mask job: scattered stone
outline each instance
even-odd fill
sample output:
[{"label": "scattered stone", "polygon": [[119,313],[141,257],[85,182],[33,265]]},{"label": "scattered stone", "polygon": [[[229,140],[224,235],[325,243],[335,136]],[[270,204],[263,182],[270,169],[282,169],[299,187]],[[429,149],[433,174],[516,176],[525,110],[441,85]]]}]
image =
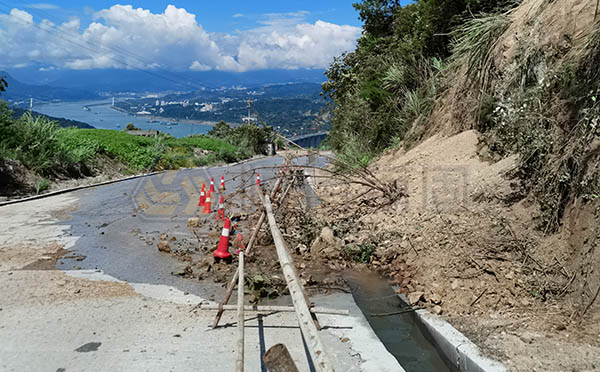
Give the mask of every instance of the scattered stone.
[{"label": "scattered stone", "polygon": [[85,344],[74,350],[74,351],[79,352],[93,352],[97,351],[101,344],[100,342],[91,342],[86,344]]},{"label": "scattered stone", "polygon": [[432,310],[431,310],[433,314],[437,315],[441,315],[443,312],[443,310],[441,306],[437,305],[433,307]]},{"label": "scattered stone", "polygon": [[328,227],[324,227],[321,232],[318,238],[314,242],[311,247],[310,250],[311,255],[318,256],[326,258],[334,258],[338,257],[341,250],[341,246],[339,240],[335,237],[332,229]]},{"label": "scattered stone", "polygon": [[191,227],[199,227],[200,223],[200,219],[196,217],[192,218],[189,218],[187,224]]},{"label": "scattered stone", "polygon": [[436,293],[433,293],[430,297],[429,295],[429,300],[432,304],[436,305],[440,305],[442,303],[442,299],[440,295]]},{"label": "scattered stone", "polygon": [[296,251],[300,254],[302,255],[308,252],[308,247],[304,244],[298,244],[297,248],[296,246]]},{"label": "scattered stone", "polygon": [[171,249],[167,241],[166,240],[160,240],[157,246],[160,252],[169,253],[171,252]]},{"label": "scattered stone", "polygon": [[407,296],[409,304],[411,305],[415,305],[419,303],[424,297],[424,292],[418,291],[417,292],[413,292],[411,293]]}]

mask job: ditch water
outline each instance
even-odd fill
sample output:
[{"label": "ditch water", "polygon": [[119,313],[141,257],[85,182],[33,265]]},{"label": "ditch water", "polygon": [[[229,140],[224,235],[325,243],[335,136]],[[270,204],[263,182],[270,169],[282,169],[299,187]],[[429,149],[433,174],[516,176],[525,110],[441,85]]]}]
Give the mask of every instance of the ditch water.
[{"label": "ditch water", "polygon": [[[415,313],[410,311],[410,307],[401,300],[387,281],[374,272],[345,272],[343,276],[351,290],[354,300],[363,313],[375,333],[388,350],[398,361],[407,372],[456,372],[450,368],[443,357],[429,340],[415,320]],[[408,311],[402,314],[384,315],[403,311]]]}]

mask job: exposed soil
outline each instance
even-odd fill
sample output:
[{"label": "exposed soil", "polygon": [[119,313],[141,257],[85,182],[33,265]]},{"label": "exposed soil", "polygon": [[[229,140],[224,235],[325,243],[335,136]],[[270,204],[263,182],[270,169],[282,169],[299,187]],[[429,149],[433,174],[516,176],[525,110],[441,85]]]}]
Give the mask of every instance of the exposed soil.
[{"label": "exposed soil", "polygon": [[[600,286],[600,251],[598,247],[599,203],[580,204],[567,210],[563,228],[559,233],[547,236],[541,229],[537,204],[519,194],[516,180],[510,176],[515,164],[514,156],[491,164],[480,160],[478,153],[478,132],[468,131],[449,138],[433,137],[407,152],[400,150],[388,152],[368,167],[382,182],[398,182],[409,196],[391,203],[386,196],[360,185],[344,184],[317,177],[317,191],[324,201],[316,225],[331,227],[336,251],[326,251],[327,260],[338,263],[344,259],[360,260],[392,278],[414,306],[424,306],[440,313],[472,339],[489,354],[497,357],[514,371],[535,371],[595,370],[600,367],[600,301],[593,297]],[[568,358],[563,357],[566,351],[571,353]]]},{"label": "exposed soil", "polygon": [[81,186],[91,185],[123,177],[131,172],[120,161],[111,158],[105,155],[98,155],[89,169],[87,166],[77,166],[69,169],[67,173],[52,177],[48,177],[49,184],[47,189],[40,190],[36,190],[36,183],[45,178],[40,176],[19,161],[12,160],[0,159],[0,201],[23,198],[34,195]]}]

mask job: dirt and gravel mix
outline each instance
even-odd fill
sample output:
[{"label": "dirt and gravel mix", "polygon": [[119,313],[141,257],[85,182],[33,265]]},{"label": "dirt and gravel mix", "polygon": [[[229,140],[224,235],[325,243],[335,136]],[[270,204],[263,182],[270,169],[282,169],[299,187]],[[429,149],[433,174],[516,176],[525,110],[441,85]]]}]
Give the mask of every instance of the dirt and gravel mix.
[{"label": "dirt and gravel mix", "polygon": [[382,183],[398,183],[407,196],[395,201],[375,190],[357,184],[341,184],[331,179],[325,171],[315,178],[317,192],[324,202],[315,223],[325,228],[321,235],[332,242],[327,250],[312,253],[337,263],[346,260],[360,261],[390,277],[415,306],[427,308],[443,316],[491,355],[502,361],[513,371],[590,371],[600,369],[600,300],[596,300],[600,279],[596,268],[600,261],[598,246],[598,203],[581,206],[568,211],[562,231],[548,236],[540,228],[540,214],[536,204],[527,197],[519,194],[518,182],[511,176],[517,161],[512,157],[493,163],[482,161],[479,152],[479,140],[477,131],[467,131],[449,138],[435,136],[407,152],[403,150],[389,151],[368,167]]}]

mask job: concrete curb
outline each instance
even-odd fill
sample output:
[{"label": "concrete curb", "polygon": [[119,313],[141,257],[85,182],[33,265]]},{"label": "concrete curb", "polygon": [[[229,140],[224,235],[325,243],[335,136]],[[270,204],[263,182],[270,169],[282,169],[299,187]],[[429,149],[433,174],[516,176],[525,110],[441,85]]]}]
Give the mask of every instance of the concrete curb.
[{"label": "concrete curb", "polygon": [[[151,176],[168,172],[169,170],[161,171],[137,175],[93,184],[88,185],[84,185],[58,190],[43,194],[30,196],[28,197],[17,199],[0,202],[0,207],[8,205],[20,203],[54,196],[75,191],[121,182]],[[255,158],[249,159],[236,163],[226,164],[222,166],[207,166],[195,168],[181,168],[175,171],[189,169],[202,169],[226,167],[239,165],[263,159],[265,156],[260,156]]]},{"label": "concrete curb", "polygon": [[[426,310],[423,309],[414,311],[415,319],[425,332],[426,336],[430,337],[432,342],[445,359],[452,363],[454,368],[461,372],[507,372],[507,368],[499,362],[483,356],[479,348],[463,334],[446,321],[440,317],[430,313]],[[407,300],[403,295],[399,295],[400,299],[406,304]]]},{"label": "concrete curb", "polygon": [[75,191],[106,185],[121,182],[155,175],[160,174],[167,171],[161,171],[159,172],[155,172],[122,178],[89,185],[83,185],[75,187],[53,191],[48,193],[17,199],[0,202],[0,207],[8,205],[20,203],[35,200],[54,196]]}]

